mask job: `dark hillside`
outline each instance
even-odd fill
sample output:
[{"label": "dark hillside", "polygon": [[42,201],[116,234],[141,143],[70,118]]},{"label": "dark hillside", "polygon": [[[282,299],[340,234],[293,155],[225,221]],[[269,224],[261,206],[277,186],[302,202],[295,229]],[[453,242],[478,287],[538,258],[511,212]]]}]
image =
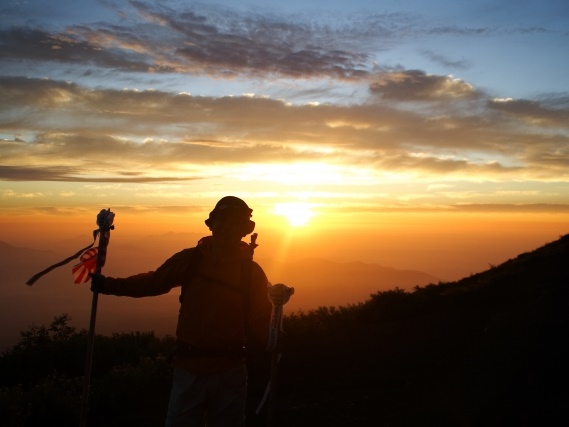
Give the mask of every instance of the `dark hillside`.
[{"label": "dark hillside", "polygon": [[285,326],[291,341],[281,365],[280,404],[282,426],[327,425],[437,426],[552,425],[554,419],[563,419],[569,395],[566,385],[569,354],[569,235],[557,241],[460,281],[417,288],[413,293],[396,290],[375,294],[363,305],[335,310],[324,308],[308,314],[289,317]]},{"label": "dark hillside", "polygon": [[[409,292],[398,288],[375,293],[364,303],[342,307],[323,307],[309,312],[286,315],[284,324],[287,342],[279,370],[278,425],[283,427],[322,426],[551,426],[564,418],[569,396],[566,365],[569,358],[569,238],[569,234],[556,241],[478,274],[450,283],[431,284]],[[67,314],[55,318],[49,327],[34,325],[22,333],[20,343],[1,354],[0,361],[0,426],[77,425],[85,348],[85,332],[69,327]],[[157,339],[151,331],[96,337],[89,425],[109,427],[131,425],[140,427],[162,425],[168,398],[172,370],[164,357],[172,350],[173,338]],[[268,357],[250,361],[250,400],[251,412],[257,404],[266,386]],[[250,416],[248,426],[261,426],[261,419]]]}]

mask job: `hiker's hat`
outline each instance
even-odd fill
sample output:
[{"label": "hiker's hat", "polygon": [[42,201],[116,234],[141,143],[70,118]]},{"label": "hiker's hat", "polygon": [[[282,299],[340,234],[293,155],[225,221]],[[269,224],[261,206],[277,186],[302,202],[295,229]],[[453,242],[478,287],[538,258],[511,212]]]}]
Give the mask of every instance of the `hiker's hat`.
[{"label": "hiker's hat", "polygon": [[217,202],[214,208],[210,213],[208,219],[205,220],[205,224],[211,229],[212,221],[217,217],[221,215],[231,217],[238,221],[242,222],[243,226],[243,236],[252,233],[255,227],[255,222],[250,219],[253,211],[242,199],[234,196],[225,196]]}]

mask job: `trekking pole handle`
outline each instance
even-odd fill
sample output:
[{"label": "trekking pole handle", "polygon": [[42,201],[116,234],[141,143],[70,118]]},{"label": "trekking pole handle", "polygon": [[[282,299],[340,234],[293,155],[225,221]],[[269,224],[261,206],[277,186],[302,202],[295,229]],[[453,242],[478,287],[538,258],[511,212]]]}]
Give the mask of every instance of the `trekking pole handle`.
[{"label": "trekking pole handle", "polygon": [[281,307],[286,304],[294,293],[294,287],[289,287],[281,283],[268,287],[268,295],[271,302],[275,307]]},{"label": "trekking pole handle", "polygon": [[279,333],[282,323],[283,306],[288,302],[290,298],[294,293],[294,288],[285,285],[281,283],[268,287],[268,296],[273,306],[273,310],[269,333],[268,350],[273,351],[277,348],[279,340]]}]

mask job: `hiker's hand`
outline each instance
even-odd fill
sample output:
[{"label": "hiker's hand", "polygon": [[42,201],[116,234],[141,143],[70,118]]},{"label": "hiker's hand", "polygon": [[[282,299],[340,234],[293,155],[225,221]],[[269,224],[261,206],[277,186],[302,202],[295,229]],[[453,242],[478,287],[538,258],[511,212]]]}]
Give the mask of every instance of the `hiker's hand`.
[{"label": "hiker's hand", "polygon": [[99,273],[88,273],[91,278],[91,291],[101,293],[104,291],[104,283],[106,279],[107,278],[103,275]]},{"label": "hiker's hand", "polygon": [[268,295],[270,300],[273,305],[277,306],[281,306],[287,303],[292,295],[294,294],[294,288],[285,285],[280,283],[272,286],[268,288]]}]

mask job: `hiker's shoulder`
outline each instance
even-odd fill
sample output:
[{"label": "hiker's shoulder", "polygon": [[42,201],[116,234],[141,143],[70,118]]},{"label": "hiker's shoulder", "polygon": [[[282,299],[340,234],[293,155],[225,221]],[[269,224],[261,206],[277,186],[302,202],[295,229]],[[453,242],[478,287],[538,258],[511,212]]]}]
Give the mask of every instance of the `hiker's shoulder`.
[{"label": "hiker's shoulder", "polygon": [[199,257],[202,255],[200,250],[196,247],[186,248],[181,250],[170,257],[169,261],[176,262],[186,262]]}]

